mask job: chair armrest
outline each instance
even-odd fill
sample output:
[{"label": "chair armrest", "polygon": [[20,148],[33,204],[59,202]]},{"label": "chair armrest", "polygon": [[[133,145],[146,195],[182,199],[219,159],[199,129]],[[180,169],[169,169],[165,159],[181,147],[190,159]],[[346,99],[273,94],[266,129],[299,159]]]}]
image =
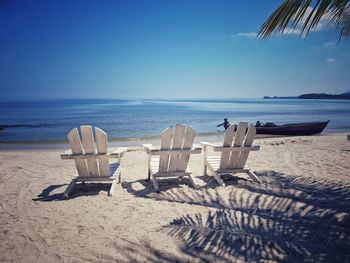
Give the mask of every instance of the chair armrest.
[{"label": "chair armrest", "polygon": [[190,149],[195,150],[202,150],[202,146],[199,144],[193,144],[192,148]]},{"label": "chair armrest", "polygon": [[170,154],[196,154],[201,153],[202,148],[197,145],[193,145],[193,147],[189,149],[162,149],[159,147],[155,147],[151,144],[143,144],[144,149],[146,150],[147,154],[151,155]]},{"label": "chair armrest", "polygon": [[72,151],[69,149],[61,153],[61,155],[72,155]]},{"label": "chair armrest", "polygon": [[214,149],[215,152],[241,152],[254,151],[258,151],[260,148],[260,146],[253,145],[251,146],[219,146],[215,146]]},{"label": "chair armrest", "polygon": [[151,154],[151,152],[156,150],[160,150],[160,147],[155,147],[151,144],[143,144],[141,145],[145,148],[143,149],[148,153],[146,154]]},{"label": "chair armrest", "polygon": [[71,150],[67,150],[63,152],[60,154],[61,159],[72,159],[70,157],[73,155]]},{"label": "chair armrest", "polygon": [[122,158],[124,154],[128,151],[128,147],[118,147],[117,149],[109,153],[112,157]]},{"label": "chair armrest", "polygon": [[114,151],[106,153],[102,153],[84,154],[73,154],[71,150],[67,150],[60,154],[61,159],[82,159],[101,158],[121,158],[126,151],[127,153],[128,148],[126,147],[120,147]]},{"label": "chair armrest", "polygon": [[207,146],[208,147],[213,147],[213,148],[218,146],[208,142],[200,142],[200,144],[205,150]]},{"label": "chair armrest", "polygon": [[110,153],[102,154],[97,153],[87,154],[73,154],[70,152],[67,151],[62,153],[61,154],[60,156],[62,160],[71,159],[87,159],[104,158],[113,158]]}]

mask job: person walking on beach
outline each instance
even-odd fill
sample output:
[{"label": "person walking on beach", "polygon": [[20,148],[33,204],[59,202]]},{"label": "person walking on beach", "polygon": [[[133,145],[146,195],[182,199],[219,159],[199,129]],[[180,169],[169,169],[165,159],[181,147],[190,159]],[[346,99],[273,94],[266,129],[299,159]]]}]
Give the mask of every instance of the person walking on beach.
[{"label": "person walking on beach", "polygon": [[224,122],[220,124],[217,125],[217,127],[223,126],[225,128],[225,132],[227,129],[230,125],[230,124],[227,118],[224,118]]}]

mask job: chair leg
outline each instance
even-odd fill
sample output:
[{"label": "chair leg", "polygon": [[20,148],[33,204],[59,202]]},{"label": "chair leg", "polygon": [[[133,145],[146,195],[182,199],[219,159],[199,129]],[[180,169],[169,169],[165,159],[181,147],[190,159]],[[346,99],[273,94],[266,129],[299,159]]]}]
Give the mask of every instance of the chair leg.
[{"label": "chair leg", "polygon": [[259,179],[261,178],[258,178],[256,174],[249,170],[247,173],[254,181],[258,183],[262,183],[263,182]]},{"label": "chair leg", "polygon": [[154,184],[155,191],[159,193],[160,191],[159,190],[159,186],[156,178],[154,177],[156,176],[152,176],[153,186]]},{"label": "chair leg", "polygon": [[64,193],[64,197],[67,198],[69,197],[69,195],[73,189],[76,184],[76,183],[73,179],[67,187]]},{"label": "chair leg", "polygon": [[220,186],[225,187],[226,186],[222,179],[221,179],[220,175],[215,172],[213,174],[219,185],[222,185]]},{"label": "chair leg", "polygon": [[192,176],[189,174],[188,176],[193,188],[197,190],[199,187],[195,182]]},{"label": "chair leg", "polygon": [[151,172],[149,168],[148,172],[148,176],[146,180],[146,181],[150,181],[151,177]]},{"label": "chair leg", "polygon": [[114,180],[112,184],[109,192],[109,196],[113,196],[114,192],[115,192],[115,188],[117,183],[117,180]]},{"label": "chair leg", "polygon": [[121,183],[122,181],[122,175],[121,170],[118,175],[118,183]]},{"label": "chair leg", "polygon": [[204,162],[204,166],[203,173],[205,175],[207,175],[207,166]]}]

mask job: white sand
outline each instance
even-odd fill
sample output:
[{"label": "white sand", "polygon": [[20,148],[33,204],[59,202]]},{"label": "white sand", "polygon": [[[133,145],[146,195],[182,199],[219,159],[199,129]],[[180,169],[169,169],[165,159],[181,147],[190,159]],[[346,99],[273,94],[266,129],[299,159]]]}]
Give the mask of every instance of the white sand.
[{"label": "white sand", "polygon": [[87,184],[76,186],[69,200],[64,200],[62,194],[75,171],[74,161],[60,160],[59,150],[30,150],[0,151],[0,226],[0,262],[185,262],[234,262],[256,262],[261,260],[297,262],[305,261],[324,262],[350,262],[350,141],[346,141],[346,133],[325,136],[291,137],[255,140],[261,147],[260,152],[252,152],[247,163],[265,183],[258,185],[243,175],[226,177],[227,188],[218,187],[212,176],[202,176],[202,155],[191,156],[190,165],[197,183],[202,187],[198,190],[191,189],[187,180],[169,179],[160,181],[161,194],[154,193],[152,183],[144,180],[147,176],[147,158],[144,152],[129,152],[122,161],[123,183],[117,186],[115,197],[107,197],[110,184]]}]

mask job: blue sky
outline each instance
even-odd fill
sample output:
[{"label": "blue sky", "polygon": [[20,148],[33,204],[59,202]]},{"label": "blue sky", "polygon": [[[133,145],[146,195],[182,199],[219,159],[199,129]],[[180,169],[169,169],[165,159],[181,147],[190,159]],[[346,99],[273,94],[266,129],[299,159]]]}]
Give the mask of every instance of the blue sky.
[{"label": "blue sky", "polygon": [[128,1],[42,1],[6,0],[0,7],[0,78],[1,100],[56,98],[244,98],[257,98],[266,95],[297,95],[303,93],[316,92],[340,93],[350,90],[350,75],[348,71],[350,64],[350,41],[346,40],[338,43],[338,32],[323,24],[305,39],[291,33],[283,36],[279,35],[266,41],[256,39],[255,34],[265,20],[282,1],[221,1],[217,0],[179,1],[162,0]]}]

